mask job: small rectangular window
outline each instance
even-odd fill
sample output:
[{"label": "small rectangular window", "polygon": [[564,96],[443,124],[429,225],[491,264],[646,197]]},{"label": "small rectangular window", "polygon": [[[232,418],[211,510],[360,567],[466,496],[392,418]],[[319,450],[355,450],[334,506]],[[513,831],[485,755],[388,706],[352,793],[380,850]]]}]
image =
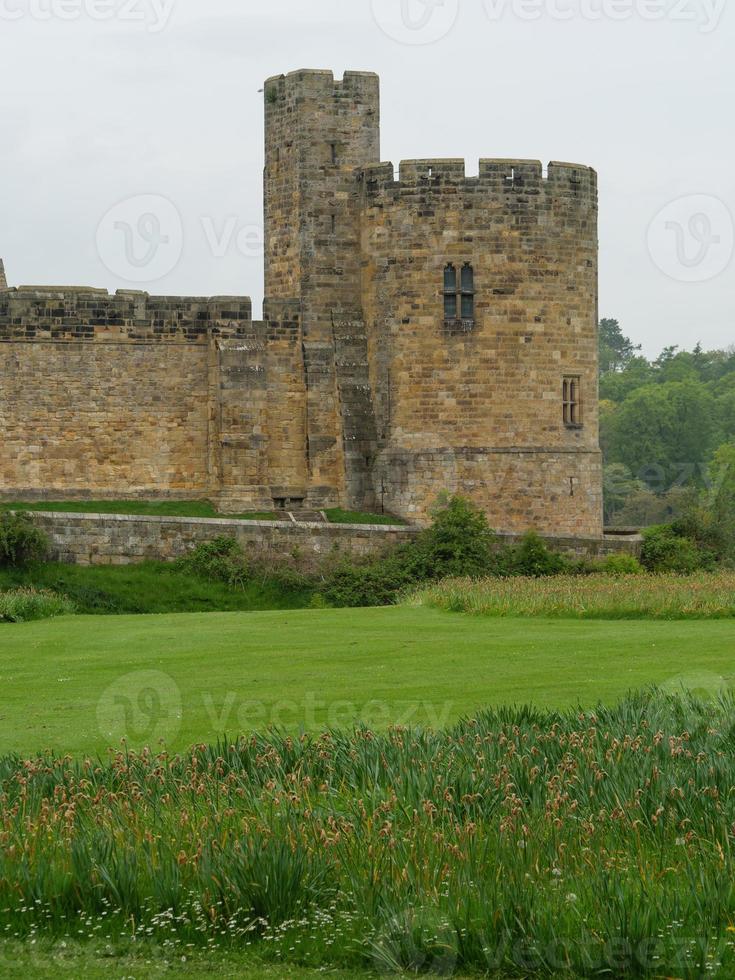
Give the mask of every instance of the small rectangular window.
[{"label": "small rectangular window", "polygon": [[443,286],[444,300],[444,313],[445,321],[455,321],[461,317],[463,327],[471,329],[474,323],[475,307],[474,271],[470,263],[464,263],[458,275],[458,269],[450,263],[444,268],[444,282]]},{"label": "small rectangular window", "polygon": [[331,161],[332,165],[336,165],[338,161],[338,147],[336,143],[331,143],[330,145]]},{"label": "small rectangular window", "polygon": [[563,379],[563,420],[565,425],[569,427],[580,427],[582,423],[581,388],[581,380],[579,376],[568,376]]}]

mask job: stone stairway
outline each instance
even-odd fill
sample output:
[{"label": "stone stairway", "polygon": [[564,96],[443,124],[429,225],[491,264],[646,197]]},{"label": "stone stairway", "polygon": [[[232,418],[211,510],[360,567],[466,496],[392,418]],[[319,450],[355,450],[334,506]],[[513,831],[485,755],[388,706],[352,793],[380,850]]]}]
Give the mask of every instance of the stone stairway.
[{"label": "stone stairway", "polygon": [[323,512],[314,510],[298,510],[300,511],[288,512],[288,517],[295,523],[328,523],[326,516]]}]

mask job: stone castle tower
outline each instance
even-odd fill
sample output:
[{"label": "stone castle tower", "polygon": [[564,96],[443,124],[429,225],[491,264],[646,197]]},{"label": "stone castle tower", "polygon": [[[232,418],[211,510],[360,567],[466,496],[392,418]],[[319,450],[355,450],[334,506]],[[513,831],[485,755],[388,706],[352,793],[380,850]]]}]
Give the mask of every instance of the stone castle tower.
[{"label": "stone castle tower", "polygon": [[[441,492],[461,493],[481,504],[497,530],[602,536],[602,480],[598,433],[597,362],[597,192],[595,172],[584,166],[519,160],[481,160],[478,177],[467,177],[463,160],[403,161],[397,181],[392,164],[381,163],[379,81],[375,74],[348,72],[340,82],[326,71],[300,71],[265,82],[265,304],[263,321],[253,321],[246,297],[172,299],[135,292],[25,286],[0,293],[0,429],[11,452],[0,465],[0,495],[210,496],[226,511],[301,506],[384,510],[422,522]],[[49,379],[38,400],[23,385],[31,375]]]}]

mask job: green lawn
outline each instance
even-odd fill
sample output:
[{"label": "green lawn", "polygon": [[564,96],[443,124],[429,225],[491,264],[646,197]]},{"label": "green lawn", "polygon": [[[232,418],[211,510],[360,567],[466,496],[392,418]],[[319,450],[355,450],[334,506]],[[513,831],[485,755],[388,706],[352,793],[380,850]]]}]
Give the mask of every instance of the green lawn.
[{"label": "green lawn", "polygon": [[[266,512],[253,512],[238,514],[223,514],[217,511],[212,503],[206,500],[180,501],[171,500],[157,501],[133,500],[77,500],[64,501],[0,502],[0,512],[20,510],[44,512],[130,515],[173,517],[183,517],[217,519],[274,521],[289,520],[288,513]],[[401,525],[405,522],[390,515],[347,511],[338,508],[325,511],[330,523],[347,524]]]},{"label": "green lawn", "polygon": [[103,752],[126,734],[132,746],[164,740],[171,749],[272,725],[291,730],[349,726],[359,717],[378,728],[390,723],[443,725],[486,704],[532,702],[543,707],[610,702],[632,689],[655,683],[683,684],[711,692],[735,679],[735,624],[729,621],[607,621],[491,620],[427,609],[397,607],[378,609],[66,618],[29,624],[0,626],[0,752],[31,753],[45,748],[74,753]]},{"label": "green lawn", "polygon": [[356,972],[337,969],[310,970],[282,963],[276,965],[261,963],[256,957],[241,953],[205,952],[191,949],[185,956],[164,950],[155,945],[116,943],[116,949],[95,948],[94,944],[36,942],[33,946],[15,941],[0,943],[0,973],[2,977],[54,980],[61,978],[72,980],[109,980],[113,978],[165,978],[169,980],[204,980],[211,977],[234,980],[317,980],[324,977],[334,980],[367,980],[374,975],[364,971]]},{"label": "green lawn", "polygon": [[270,521],[282,519],[285,515],[280,516],[273,512],[253,512],[240,514],[224,515],[218,512],[210,501],[204,500],[181,501],[171,500],[154,501],[138,500],[78,500],[68,501],[0,502],[0,511],[20,510],[46,512],[154,516],[168,517],[217,518],[225,517],[235,520],[265,520]]},{"label": "green lawn", "polygon": [[324,512],[330,522],[336,524],[364,524],[398,526],[407,524],[404,520],[389,514],[375,514],[351,511],[346,511],[339,509],[329,509]]}]

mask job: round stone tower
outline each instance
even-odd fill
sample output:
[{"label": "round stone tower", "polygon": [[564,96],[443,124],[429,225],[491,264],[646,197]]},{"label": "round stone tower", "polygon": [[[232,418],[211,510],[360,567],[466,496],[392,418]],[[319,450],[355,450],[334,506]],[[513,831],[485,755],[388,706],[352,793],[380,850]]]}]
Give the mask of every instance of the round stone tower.
[{"label": "round stone tower", "polygon": [[597,283],[598,279],[597,186],[595,171],[573,164],[552,163],[545,175],[540,162],[517,160],[482,160],[478,177],[466,178],[463,160],[421,160],[402,163],[398,182],[389,163],[363,169],[359,176],[362,265],[361,287],[379,451],[375,475],[389,508],[404,517],[423,519],[442,489],[460,493],[477,500],[498,530],[601,536],[602,532],[602,477],[598,427]]}]

